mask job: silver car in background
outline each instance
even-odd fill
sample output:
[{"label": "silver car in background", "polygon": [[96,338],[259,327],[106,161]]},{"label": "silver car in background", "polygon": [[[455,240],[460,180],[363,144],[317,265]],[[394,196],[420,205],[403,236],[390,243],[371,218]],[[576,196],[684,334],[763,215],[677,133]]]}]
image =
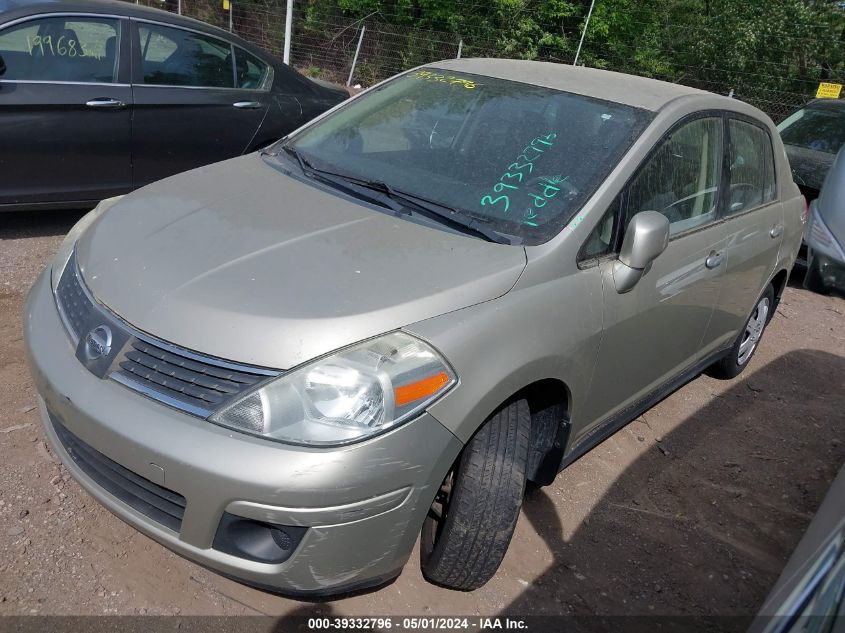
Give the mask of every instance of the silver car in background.
[{"label": "silver car in background", "polygon": [[836,287],[845,293],[845,145],[838,153],[826,177],[818,199],[814,200],[810,206],[810,216],[805,236],[808,249],[807,256],[807,270],[804,282],[805,287],[816,292],[825,293]]},{"label": "silver car in background", "polygon": [[841,633],[845,628],[845,468],[842,468],[775,585],[770,592],[748,633]]},{"label": "silver car in background", "polygon": [[85,489],[126,522],[190,559],[251,584],[290,594],[338,593],[377,585],[398,576],[419,537],[422,571],[430,581],[459,590],[477,589],[495,574],[511,539],[527,481],[540,485],[703,370],[729,379],[747,367],[786,284],[802,236],[804,201],[794,183],[778,132],[766,115],[742,102],[678,85],[592,69],[526,61],[465,59],[414,69],[373,87],[308,124],[267,150],[179,175],[102,204],[79,222],[30,292],[24,318],[27,349],[47,436],[67,468]]}]

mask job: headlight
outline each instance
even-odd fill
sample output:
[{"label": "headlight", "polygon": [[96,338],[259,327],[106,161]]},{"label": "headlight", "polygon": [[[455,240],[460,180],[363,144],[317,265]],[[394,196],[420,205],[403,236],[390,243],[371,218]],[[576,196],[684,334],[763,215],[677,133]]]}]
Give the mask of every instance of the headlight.
[{"label": "headlight", "polygon": [[447,391],[457,381],[454,373],[438,353],[425,343],[405,333],[393,333],[352,347],[297,369],[248,394],[210,418],[212,422],[244,432],[285,442],[308,445],[336,445],[356,441],[392,428],[409,419]]},{"label": "headlight", "polygon": [[845,261],[845,254],[842,250],[837,241],[824,222],[819,213],[816,200],[811,206],[811,215],[809,225],[806,230],[805,240],[811,248],[839,261]]},{"label": "headlight", "polygon": [[70,230],[61,244],[53,261],[53,265],[51,273],[51,283],[53,292],[55,292],[59,281],[76,242],[84,231],[98,218],[122,198],[124,196],[118,196],[101,201],[94,209],[83,216]]}]

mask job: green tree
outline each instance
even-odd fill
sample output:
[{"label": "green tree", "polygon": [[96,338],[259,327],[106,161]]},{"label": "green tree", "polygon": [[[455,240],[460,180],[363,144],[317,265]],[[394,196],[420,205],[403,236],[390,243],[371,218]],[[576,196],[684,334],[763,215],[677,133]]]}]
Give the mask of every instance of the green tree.
[{"label": "green tree", "polygon": [[[778,116],[812,95],[819,80],[845,80],[845,3],[841,0],[596,0],[579,63],[694,85],[718,92],[733,91]],[[572,62],[591,0],[303,0],[307,26],[317,33],[333,20],[348,24],[358,19],[383,31],[393,29],[403,38],[399,53],[387,46],[379,49],[385,60],[367,60],[388,73],[442,56],[442,49],[433,42],[464,40],[464,56],[495,56]]]}]

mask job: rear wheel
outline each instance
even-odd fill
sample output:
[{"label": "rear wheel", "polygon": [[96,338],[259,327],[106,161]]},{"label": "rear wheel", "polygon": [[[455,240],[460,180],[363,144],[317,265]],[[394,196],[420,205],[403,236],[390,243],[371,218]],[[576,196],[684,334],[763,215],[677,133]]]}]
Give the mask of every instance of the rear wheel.
[{"label": "rear wheel", "polygon": [[530,413],[526,400],[519,400],[506,406],[490,417],[467,445],[453,468],[443,482],[423,526],[421,537],[421,564],[424,577],[437,584],[458,590],[469,591],[482,586],[494,575],[505,555],[519,515],[525,488],[530,428]]},{"label": "rear wheel", "polygon": [[747,366],[761,339],[766,326],[771,318],[774,307],[774,289],[770,283],[759,299],[741,332],[730,351],[725,357],[707,369],[707,373],[715,378],[729,379],[738,376]]}]

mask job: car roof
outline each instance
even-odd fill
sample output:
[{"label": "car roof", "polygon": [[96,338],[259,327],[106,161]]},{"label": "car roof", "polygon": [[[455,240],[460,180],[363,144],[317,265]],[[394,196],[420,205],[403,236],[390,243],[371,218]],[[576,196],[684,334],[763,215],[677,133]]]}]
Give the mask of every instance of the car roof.
[{"label": "car roof", "polygon": [[[471,58],[436,62],[427,65],[454,71],[472,73],[531,84],[624,104],[652,111],[658,111],[669,102],[681,97],[707,96],[710,100],[718,95],[691,87],[638,76],[587,67],[556,63],[507,59]],[[735,109],[736,100],[723,96],[726,108]]]},{"label": "car roof", "polygon": [[813,99],[807,103],[804,107],[807,107],[815,109],[829,109],[845,111],[845,99]]},{"label": "car roof", "polygon": [[45,13],[68,12],[73,13],[97,13],[152,20],[192,29],[227,39],[254,53],[260,52],[263,57],[271,57],[267,52],[253,45],[234,34],[200,21],[159,9],[139,5],[121,0],[0,0],[0,24],[20,18],[39,15]]}]

